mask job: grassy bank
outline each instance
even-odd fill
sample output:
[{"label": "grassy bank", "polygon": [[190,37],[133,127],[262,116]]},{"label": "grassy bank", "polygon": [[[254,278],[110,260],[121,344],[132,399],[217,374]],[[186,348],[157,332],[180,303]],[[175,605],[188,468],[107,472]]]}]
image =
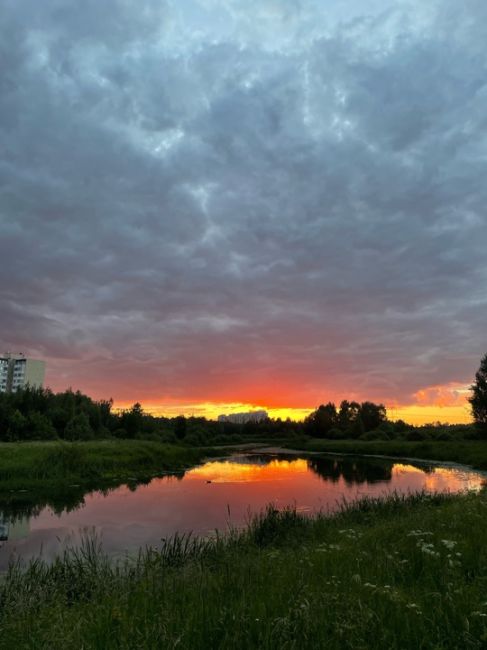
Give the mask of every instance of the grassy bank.
[{"label": "grassy bank", "polygon": [[166,472],[178,472],[199,461],[206,455],[211,453],[211,449],[192,448],[146,441],[119,440],[72,443],[58,442],[1,443],[0,448],[0,492],[11,489],[36,489],[50,485],[67,484],[90,485],[96,482],[130,478],[146,478]]},{"label": "grassy bank", "polygon": [[352,440],[334,441],[311,438],[299,445],[299,449],[310,451],[341,453],[360,455],[378,455],[429,460],[435,460],[470,465],[478,469],[487,470],[487,441],[431,441],[411,442],[398,440],[384,441],[366,441]]},{"label": "grassy bank", "polygon": [[27,571],[14,567],[0,585],[0,647],[67,649],[72,648],[177,648],[194,650],[212,648],[337,648],[411,649],[426,648],[486,648],[487,638],[487,515],[486,495],[457,497],[423,495],[406,498],[394,497],[385,502],[366,501],[331,518],[323,516],[310,520],[290,511],[279,514],[274,510],[252,523],[246,532],[214,541],[193,541],[183,538],[166,541],[161,550],[144,553],[138,560],[114,568],[93,545],[87,544],[82,552],[68,554],[50,567],[36,562]]}]

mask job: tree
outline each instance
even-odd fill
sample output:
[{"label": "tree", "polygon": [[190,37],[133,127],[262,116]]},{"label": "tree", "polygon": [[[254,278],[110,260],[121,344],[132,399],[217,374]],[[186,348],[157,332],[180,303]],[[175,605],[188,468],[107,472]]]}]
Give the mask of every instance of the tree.
[{"label": "tree", "polygon": [[121,428],[125,429],[128,438],[134,438],[143,431],[144,412],[140,403],[136,402],[129,411],[123,411],[121,418]]},{"label": "tree", "polygon": [[16,410],[11,413],[8,421],[7,432],[7,438],[10,440],[20,440],[23,438],[26,426],[27,420],[17,408]]},{"label": "tree", "polygon": [[325,437],[329,431],[337,426],[338,421],[338,417],[335,404],[330,402],[325,405],[320,405],[317,410],[310,414],[305,421],[305,429],[308,434],[315,437]]},{"label": "tree", "polygon": [[174,432],[178,440],[182,440],[186,436],[187,424],[185,416],[181,415],[174,418]]},{"label": "tree", "polygon": [[371,402],[363,402],[360,407],[360,416],[362,420],[364,428],[366,432],[377,429],[387,418],[386,409],[383,404],[375,404]]},{"label": "tree", "polygon": [[33,410],[27,417],[26,428],[26,433],[25,437],[30,439],[43,440],[55,439],[57,436],[57,432],[49,419],[45,415]]},{"label": "tree", "polygon": [[350,402],[347,400],[343,400],[340,405],[338,417],[338,426],[342,431],[347,432],[351,430],[360,414],[360,405],[354,401]]},{"label": "tree", "polygon": [[476,426],[483,437],[487,437],[487,353],[481,360],[479,369],[475,376],[475,381],[471,387],[472,394],[469,400],[471,405],[472,413]]},{"label": "tree", "polygon": [[66,426],[64,436],[68,440],[85,440],[94,438],[94,433],[90,425],[89,420],[87,415],[83,413],[79,413],[70,420]]}]

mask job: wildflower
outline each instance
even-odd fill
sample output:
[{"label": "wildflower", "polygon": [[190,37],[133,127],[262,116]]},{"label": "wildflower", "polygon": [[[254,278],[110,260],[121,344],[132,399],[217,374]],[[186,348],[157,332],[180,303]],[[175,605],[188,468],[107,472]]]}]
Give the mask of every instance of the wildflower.
[{"label": "wildflower", "polygon": [[415,603],[408,603],[406,606],[407,608],[411,610],[415,613],[419,615],[423,614],[419,606]]},{"label": "wildflower", "polygon": [[429,531],[413,530],[409,532],[407,536],[410,537],[417,537],[433,535],[433,533]]},{"label": "wildflower", "polygon": [[457,542],[452,540],[442,539],[441,542],[445,545],[448,550],[453,550],[454,548],[457,544]]}]

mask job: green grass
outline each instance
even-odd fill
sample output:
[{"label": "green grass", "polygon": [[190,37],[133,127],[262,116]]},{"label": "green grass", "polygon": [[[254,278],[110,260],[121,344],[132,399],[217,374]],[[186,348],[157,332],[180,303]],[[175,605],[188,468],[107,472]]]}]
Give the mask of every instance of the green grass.
[{"label": "green grass", "polygon": [[[352,440],[334,441],[310,438],[298,447],[305,451],[312,451],[338,453],[347,453],[357,455],[379,455],[403,458],[413,458],[457,463],[469,465],[482,470],[487,470],[487,441],[470,441],[466,440],[454,441],[432,441],[410,442],[397,440],[385,441],[366,441]],[[288,446],[292,447],[292,443]]]},{"label": "green grass", "polygon": [[163,543],[162,548],[141,553],[138,559],[113,566],[92,541],[79,550],[70,552],[50,566],[36,561],[27,570],[14,566],[0,584],[0,648],[92,649],[173,648],[200,650],[223,648],[254,649],[405,649],[486,648],[487,640],[487,497],[483,495],[392,497],[384,502],[368,500],[347,508],[335,516],[308,519],[291,510],[280,513],[272,509],[252,521],[247,531],[211,540],[176,537]]},{"label": "green grass", "polygon": [[0,448],[0,492],[11,489],[37,489],[51,485],[76,483],[90,485],[97,482],[129,478],[147,478],[164,472],[182,470],[201,460],[206,455],[211,454],[212,449],[193,448],[147,441],[125,440],[70,443],[56,441],[52,442],[1,443]]}]

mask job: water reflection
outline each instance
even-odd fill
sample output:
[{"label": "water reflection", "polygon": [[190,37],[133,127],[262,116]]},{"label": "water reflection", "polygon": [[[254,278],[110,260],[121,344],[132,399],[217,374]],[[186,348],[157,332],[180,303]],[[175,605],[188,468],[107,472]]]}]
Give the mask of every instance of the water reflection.
[{"label": "water reflection", "polygon": [[308,467],[325,481],[339,482],[342,478],[347,485],[351,486],[366,483],[390,482],[392,479],[393,462],[358,459],[341,459],[340,458],[314,458],[308,461]]},{"label": "water reflection", "polygon": [[329,456],[305,458],[288,455],[250,454],[205,463],[190,470],[183,475],[165,476],[137,483],[134,478],[121,485],[105,486],[101,489],[85,493],[79,487],[71,486],[60,493],[41,496],[35,499],[27,494],[14,494],[0,499],[0,570],[5,569],[11,556],[26,559],[41,554],[46,558],[51,559],[67,545],[78,544],[83,530],[95,531],[101,538],[107,552],[116,555],[147,545],[157,546],[161,538],[179,532],[193,532],[204,535],[245,524],[251,512],[258,512],[271,502],[277,507],[293,505],[303,512],[334,509],[345,499],[349,501],[366,496],[380,497],[393,490],[402,493],[421,490],[435,491],[472,489],[479,490],[486,482],[483,474],[465,469],[396,462],[385,460]]}]

